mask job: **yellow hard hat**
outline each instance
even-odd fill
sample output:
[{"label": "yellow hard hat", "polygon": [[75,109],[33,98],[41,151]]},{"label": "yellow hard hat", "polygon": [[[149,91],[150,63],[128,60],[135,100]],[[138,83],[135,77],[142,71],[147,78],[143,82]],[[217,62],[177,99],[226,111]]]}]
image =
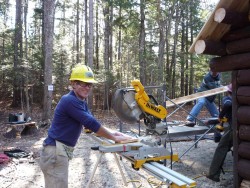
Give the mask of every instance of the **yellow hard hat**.
[{"label": "yellow hard hat", "polygon": [[99,83],[94,79],[94,75],[90,67],[89,67],[85,65],[79,64],[75,66],[72,70],[72,72],[69,80],[74,81],[72,80],[76,80],[88,83]]}]

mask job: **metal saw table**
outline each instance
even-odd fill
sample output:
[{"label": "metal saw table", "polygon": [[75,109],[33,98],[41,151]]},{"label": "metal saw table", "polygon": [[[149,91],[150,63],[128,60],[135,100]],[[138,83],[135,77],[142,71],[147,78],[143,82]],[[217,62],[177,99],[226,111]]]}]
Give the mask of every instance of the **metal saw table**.
[{"label": "metal saw table", "polygon": [[209,130],[211,127],[210,128],[205,126],[197,126],[197,125],[193,127],[189,127],[181,125],[177,126],[168,126],[168,129],[170,138],[172,138],[184,136],[189,136],[198,135],[206,133],[206,131],[213,132],[212,130],[213,129]]},{"label": "metal saw table", "polygon": [[[169,168],[157,162],[148,162],[143,164],[141,168],[161,181],[165,182],[172,188],[187,188],[196,187],[196,182],[193,180]],[[126,187],[127,185],[127,181],[126,183],[125,177],[120,164],[117,157],[117,154],[123,158],[130,160],[130,159],[123,155],[118,152],[110,152],[114,154],[114,157],[118,167],[124,183]],[[100,162],[102,155],[106,153],[104,152],[100,152],[100,155],[88,182],[87,187],[88,188],[90,185],[93,178],[98,165]],[[90,137],[94,140],[101,144],[107,145],[110,142],[105,141],[101,138],[98,137],[93,134],[90,134]]]}]

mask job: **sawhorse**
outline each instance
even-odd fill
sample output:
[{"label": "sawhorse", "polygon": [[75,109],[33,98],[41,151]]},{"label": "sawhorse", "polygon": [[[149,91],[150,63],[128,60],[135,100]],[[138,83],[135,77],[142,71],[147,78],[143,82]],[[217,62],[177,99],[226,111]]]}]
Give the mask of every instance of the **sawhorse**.
[{"label": "sawhorse", "polygon": [[[90,188],[89,187],[93,179],[99,163],[100,163],[102,157],[105,153],[104,152],[100,152],[100,154],[94,167],[93,171],[87,184],[86,188]],[[112,153],[114,157],[119,170],[122,177],[123,181],[125,185],[126,186],[127,186],[127,182],[124,174],[122,170],[121,165],[116,154],[117,153]],[[97,139],[99,138],[94,138],[96,139]],[[98,140],[99,142],[101,141],[99,140]],[[95,137],[91,137],[93,138]]]}]

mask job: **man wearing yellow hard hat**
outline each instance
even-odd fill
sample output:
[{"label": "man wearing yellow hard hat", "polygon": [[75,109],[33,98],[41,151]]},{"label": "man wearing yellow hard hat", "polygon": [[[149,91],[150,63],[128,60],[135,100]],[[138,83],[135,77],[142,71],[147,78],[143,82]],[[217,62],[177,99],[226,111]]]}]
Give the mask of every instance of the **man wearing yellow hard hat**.
[{"label": "man wearing yellow hard hat", "polygon": [[87,105],[86,99],[88,96],[93,84],[98,82],[94,79],[94,75],[90,67],[83,65],[78,65],[73,68],[70,78],[72,89],[70,92],[62,97],[56,107],[52,124],[48,131],[48,137],[44,140],[40,158],[40,166],[43,172],[45,180],[45,188],[57,187],[64,188],[68,188],[68,169],[69,161],[72,157],[74,148],[81,133],[83,128],[83,126],[99,135],[118,142],[130,139],[132,138],[121,133],[117,132],[112,133],[100,124],[90,112]]}]

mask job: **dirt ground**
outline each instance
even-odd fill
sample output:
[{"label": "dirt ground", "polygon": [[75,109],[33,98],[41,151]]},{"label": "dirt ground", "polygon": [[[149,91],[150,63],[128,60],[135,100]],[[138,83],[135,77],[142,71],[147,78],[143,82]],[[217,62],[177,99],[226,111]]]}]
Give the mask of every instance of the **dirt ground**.
[{"label": "dirt ground", "polygon": [[[43,176],[38,164],[39,158],[39,151],[43,141],[46,136],[48,127],[40,127],[37,132],[30,135],[22,135],[21,138],[12,138],[8,139],[3,136],[9,127],[6,123],[9,111],[0,112],[1,127],[0,132],[0,153],[11,148],[18,148],[30,153],[31,157],[18,159],[12,158],[10,162],[4,164],[0,164],[0,187],[7,188],[40,188],[44,187],[44,183]],[[193,137],[185,137],[171,143],[173,152],[181,156],[180,162],[172,164],[172,169],[184,175],[189,178],[194,179],[197,183],[197,187],[205,188],[224,187],[228,188],[233,187],[233,157],[229,152],[223,166],[225,173],[221,175],[221,181],[216,183],[206,178],[204,175],[207,172],[215,150],[217,143],[210,139],[206,139],[199,141],[197,148],[193,147],[184,155],[183,155],[194,143]],[[87,184],[100,153],[89,148],[100,145],[84,132],[81,135],[74,152],[74,158],[70,161],[69,174],[69,188],[84,188]],[[100,163],[97,168],[93,181],[92,180],[90,188],[116,188],[125,187],[123,180],[117,165],[115,162],[113,154],[108,153],[103,155]],[[132,168],[130,162],[123,158],[120,162],[129,188],[137,188],[168,187],[168,184],[162,182],[155,178],[147,172],[142,169],[137,171]],[[120,129],[120,122],[113,113],[97,113],[96,116],[104,126],[114,129]],[[185,119],[186,115],[182,112],[176,112],[168,121],[179,121]],[[134,130],[138,129],[138,125],[122,126],[123,130]],[[39,123],[39,115],[31,120]],[[203,111],[200,116],[207,116],[207,112]],[[170,143],[168,143],[166,148],[170,149]],[[171,165],[168,161],[166,165]],[[211,138],[212,134],[207,136]]]}]

